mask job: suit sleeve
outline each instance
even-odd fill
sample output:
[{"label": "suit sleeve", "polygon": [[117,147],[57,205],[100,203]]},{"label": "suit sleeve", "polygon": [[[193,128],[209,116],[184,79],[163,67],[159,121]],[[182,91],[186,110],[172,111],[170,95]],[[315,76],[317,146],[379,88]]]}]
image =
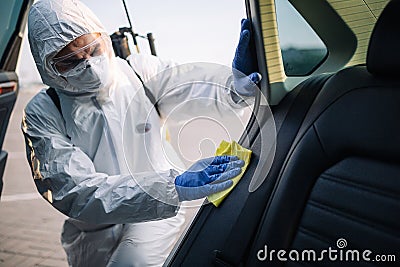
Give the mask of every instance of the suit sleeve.
[{"label": "suit sleeve", "polygon": [[[172,170],[157,173],[151,172],[128,175],[118,175],[110,176],[104,173],[97,172],[90,158],[78,147],[71,143],[67,135],[61,114],[43,90],[26,106],[21,126],[25,139],[27,156],[35,183],[40,194],[57,209],[69,217],[90,223],[98,224],[119,223],[131,223],[158,220],[175,216],[179,208],[178,196],[174,186],[173,181],[177,173]],[[144,192],[151,189],[153,197]],[[139,188],[137,183],[138,179],[142,181]]]}]

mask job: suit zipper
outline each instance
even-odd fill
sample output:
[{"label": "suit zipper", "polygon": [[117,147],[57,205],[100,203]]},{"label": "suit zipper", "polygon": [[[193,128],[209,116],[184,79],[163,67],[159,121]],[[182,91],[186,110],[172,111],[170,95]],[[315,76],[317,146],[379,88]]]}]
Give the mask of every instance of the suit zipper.
[{"label": "suit zipper", "polygon": [[114,141],[113,143],[112,137],[110,131],[109,125],[104,112],[97,100],[95,95],[91,99],[96,107],[101,113],[105,124],[103,130],[105,134],[105,136],[107,140],[110,145],[110,150],[112,154],[112,157],[111,157],[116,168],[117,173],[119,174],[120,172],[120,167],[119,167],[117,154],[115,148]]}]

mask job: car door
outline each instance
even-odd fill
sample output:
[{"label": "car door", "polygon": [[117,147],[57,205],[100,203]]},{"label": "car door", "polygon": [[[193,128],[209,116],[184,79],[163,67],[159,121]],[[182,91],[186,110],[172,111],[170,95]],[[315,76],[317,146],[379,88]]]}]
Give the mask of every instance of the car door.
[{"label": "car door", "polygon": [[7,159],[7,152],[2,150],[3,143],[11,113],[18,95],[18,78],[15,72],[22,40],[23,33],[25,28],[28,10],[33,1],[34,0],[7,0],[0,3],[0,71],[0,196],[3,185],[3,175]]},{"label": "car door", "polygon": [[[361,1],[341,1],[319,0],[308,1],[286,0],[248,0],[246,4],[248,16],[252,21],[254,50],[257,55],[259,71],[263,77],[260,88],[270,108],[258,96],[256,100],[255,115],[250,121],[244,134],[250,142],[243,144],[253,151],[252,161],[244,177],[218,209],[210,205],[203,205],[189,229],[166,263],[165,266],[246,266],[247,258],[260,248],[252,247],[254,240],[257,240],[258,228],[263,219],[287,155],[305,116],[321,88],[332,74],[345,67],[364,63],[369,37],[376,19],[387,1],[376,1],[369,3]],[[269,117],[269,108],[272,112],[276,127],[276,147],[274,155],[270,155],[268,145],[263,137],[272,131],[265,130]],[[265,167],[270,157],[274,157],[271,166]],[[255,184],[253,179],[259,179]]]}]

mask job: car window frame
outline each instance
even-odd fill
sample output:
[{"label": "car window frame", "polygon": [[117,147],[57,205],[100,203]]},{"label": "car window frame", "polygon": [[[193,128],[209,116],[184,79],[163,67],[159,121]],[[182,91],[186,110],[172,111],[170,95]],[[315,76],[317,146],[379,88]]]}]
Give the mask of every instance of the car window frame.
[{"label": "car window frame", "polygon": [[3,53],[0,60],[0,69],[6,71],[10,71],[15,72],[19,58],[22,41],[26,27],[29,10],[34,1],[35,0],[22,0],[21,7],[20,6],[18,17],[9,39],[7,40],[7,44]]}]

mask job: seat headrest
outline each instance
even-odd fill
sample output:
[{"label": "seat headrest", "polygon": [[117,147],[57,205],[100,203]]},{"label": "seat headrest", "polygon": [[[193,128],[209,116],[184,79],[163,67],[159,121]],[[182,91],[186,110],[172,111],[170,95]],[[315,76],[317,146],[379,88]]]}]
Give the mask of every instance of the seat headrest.
[{"label": "seat headrest", "polygon": [[367,57],[367,69],[372,75],[396,79],[400,78],[399,73],[400,75],[400,0],[392,0],[387,5],[382,12],[375,26],[370,39]]}]

